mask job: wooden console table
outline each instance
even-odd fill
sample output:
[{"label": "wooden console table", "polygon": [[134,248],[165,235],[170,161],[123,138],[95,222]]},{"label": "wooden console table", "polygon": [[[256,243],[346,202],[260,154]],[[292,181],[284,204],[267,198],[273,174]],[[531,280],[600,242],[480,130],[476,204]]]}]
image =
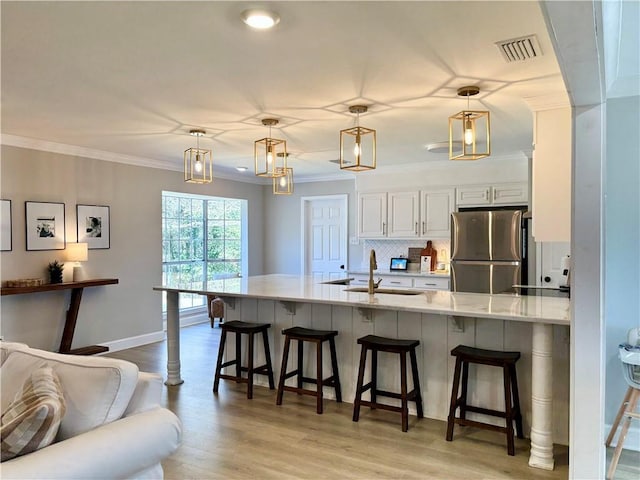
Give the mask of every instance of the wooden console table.
[{"label": "wooden console table", "polygon": [[81,300],[84,287],[93,287],[107,285],[118,284],[119,279],[93,279],[76,282],[69,282],[54,284],[46,284],[38,286],[20,287],[2,287],[0,291],[2,296],[8,295],[25,294],[54,291],[63,290],[72,290],[69,307],[66,315],[66,319],[59,350],[60,353],[82,355],[91,355],[108,351],[110,349],[106,346],[94,345],[73,349],[71,347]]}]

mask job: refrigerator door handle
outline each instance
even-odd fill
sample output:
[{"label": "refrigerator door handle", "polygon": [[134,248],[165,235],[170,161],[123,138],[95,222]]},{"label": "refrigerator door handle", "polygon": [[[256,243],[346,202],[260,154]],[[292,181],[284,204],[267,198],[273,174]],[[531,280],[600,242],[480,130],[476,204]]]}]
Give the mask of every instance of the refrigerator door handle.
[{"label": "refrigerator door handle", "polygon": [[452,260],[452,263],[463,265],[519,265],[523,262],[517,261],[503,261],[489,260],[485,261],[471,260]]}]

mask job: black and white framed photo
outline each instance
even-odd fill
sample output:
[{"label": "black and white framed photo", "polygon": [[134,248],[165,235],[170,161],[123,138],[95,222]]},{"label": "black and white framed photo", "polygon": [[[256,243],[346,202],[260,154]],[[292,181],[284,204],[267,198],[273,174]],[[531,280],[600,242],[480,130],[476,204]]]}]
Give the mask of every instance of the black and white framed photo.
[{"label": "black and white framed photo", "polygon": [[88,249],[106,249],[110,248],[110,215],[109,206],[89,205],[85,205],[77,204],[77,238],[79,243],[88,243]]},{"label": "black and white framed photo", "polygon": [[0,251],[12,251],[12,223],[11,200],[2,199],[0,202]]},{"label": "black and white framed photo", "polygon": [[25,201],[26,249],[27,250],[63,250],[66,246],[65,223],[65,203],[53,203]]}]

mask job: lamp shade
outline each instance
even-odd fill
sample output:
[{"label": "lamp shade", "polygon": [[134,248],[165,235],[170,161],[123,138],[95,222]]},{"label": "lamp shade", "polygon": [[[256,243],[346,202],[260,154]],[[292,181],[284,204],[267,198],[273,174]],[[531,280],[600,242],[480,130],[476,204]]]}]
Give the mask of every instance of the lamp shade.
[{"label": "lamp shade", "polygon": [[66,260],[70,262],[83,262],[88,260],[88,243],[68,243],[66,247]]}]

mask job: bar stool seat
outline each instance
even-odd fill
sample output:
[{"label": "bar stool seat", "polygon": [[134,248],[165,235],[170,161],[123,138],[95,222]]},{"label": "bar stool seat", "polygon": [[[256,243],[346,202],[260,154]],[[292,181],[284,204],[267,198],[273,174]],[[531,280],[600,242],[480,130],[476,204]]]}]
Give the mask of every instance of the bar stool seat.
[{"label": "bar stool seat", "polygon": [[[423,409],[421,391],[417,366],[416,349],[419,345],[419,340],[396,339],[372,335],[358,338],[357,343],[361,345],[361,352],[356,392],[354,403],[353,421],[358,422],[361,405],[368,406],[372,409],[377,408],[401,413],[402,431],[408,432],[408,401],[414,401],[416,405],[417,417],[423,419]],[[400,393],[381,390],[377,388],[377,352],[397,353],[400,357],[400,371],[401,389]],[[412,391],[407,391],[407,373],[406,356],[409,352],[412,372],[413,387]],[[367,351],[371,351],[371,381],[363,386],[366,366]],[[401,407],[384,404],[377,401],[378,396],[401,399]],[[362,400],[362,394],[370,389],[370,401]]]},{"label": "bar stool seat", "polygon": [[[335,389],[337,403],[342,401],[340,381],[339,377],[335,344],[335,338],[338,334],[338,331],[317,330],[300,327],[293,327],[282,331],[285,336],[285,342],[283,351],[282,364],[278,385],[276,402],[277,406],[282,404],[284,391],[315,396],[317,400],[317,406],[316,410],[318,414],[323,414],[323,386],[329,386]],[[305,377],[303,370],[303,348],[304,342],[314,343],[316,347],[316,378]],[[332,375],[323,379],[323,342],[329,342],[332,370]],[[296,340],[298,348],[297,369],[287,372],[288,360],[291,340]],[[286,379],[297,376],[297,386],[285,386]],[[303,383],[311,383],[316,385],[316,389],[312,390],[303,388]]]},{"label": "bar stool seat", "polygon": [[[455,424],[470,426],[505,433],[507,437],[507,448],[509,456],[515,455],[513,422],[515,421],[518,438],[523,438],[523,431],[515,365],[520,356],[520,352],[508,352],[482,349],[460,345],[451,350],[451,355],[456,357],[450,407],[447,424],[446,441],[452,441]],[[505,401],[505,412],[474,406],[467,404],[468,372],[469,364],[478,364],[499,367],[503,368],[503,377]],[[506,426],[502,427],[495,425],[466,419],[466,412],[472,412],[505,418]],[[458,391],[462,372],[461,394],[458,398]],[[460,416],[456,418],[455,413],[460,407]]]},{"label": "bar stool seat", "polygon": [[[269,387],[272,391],[275,387],[267,332],[271,325],[267,323],[262,324],[239,321],[230,321],[219,324],[222,330],[217,362],[213,388],[213,392],[217,394],[220,379],[234,380],[238,383],[248,383],[247,398],[252,400],[253,394],[253,379],[255,374],[260,374],[268,376]],[[262,333],[263,344],[266,363],[260,366],[254,366],[254,335]],[[223,363],[224,351],[228,332],[235,333],[235,358]],[[242,366],[241,343],[241,337],[242,333],[248,335],[248,366]],[[222,369],[234,365],[235,365],[235,375],[225,374],[221,373]],[[242,377],[242,372],[247,372],[247,378]]]}]

